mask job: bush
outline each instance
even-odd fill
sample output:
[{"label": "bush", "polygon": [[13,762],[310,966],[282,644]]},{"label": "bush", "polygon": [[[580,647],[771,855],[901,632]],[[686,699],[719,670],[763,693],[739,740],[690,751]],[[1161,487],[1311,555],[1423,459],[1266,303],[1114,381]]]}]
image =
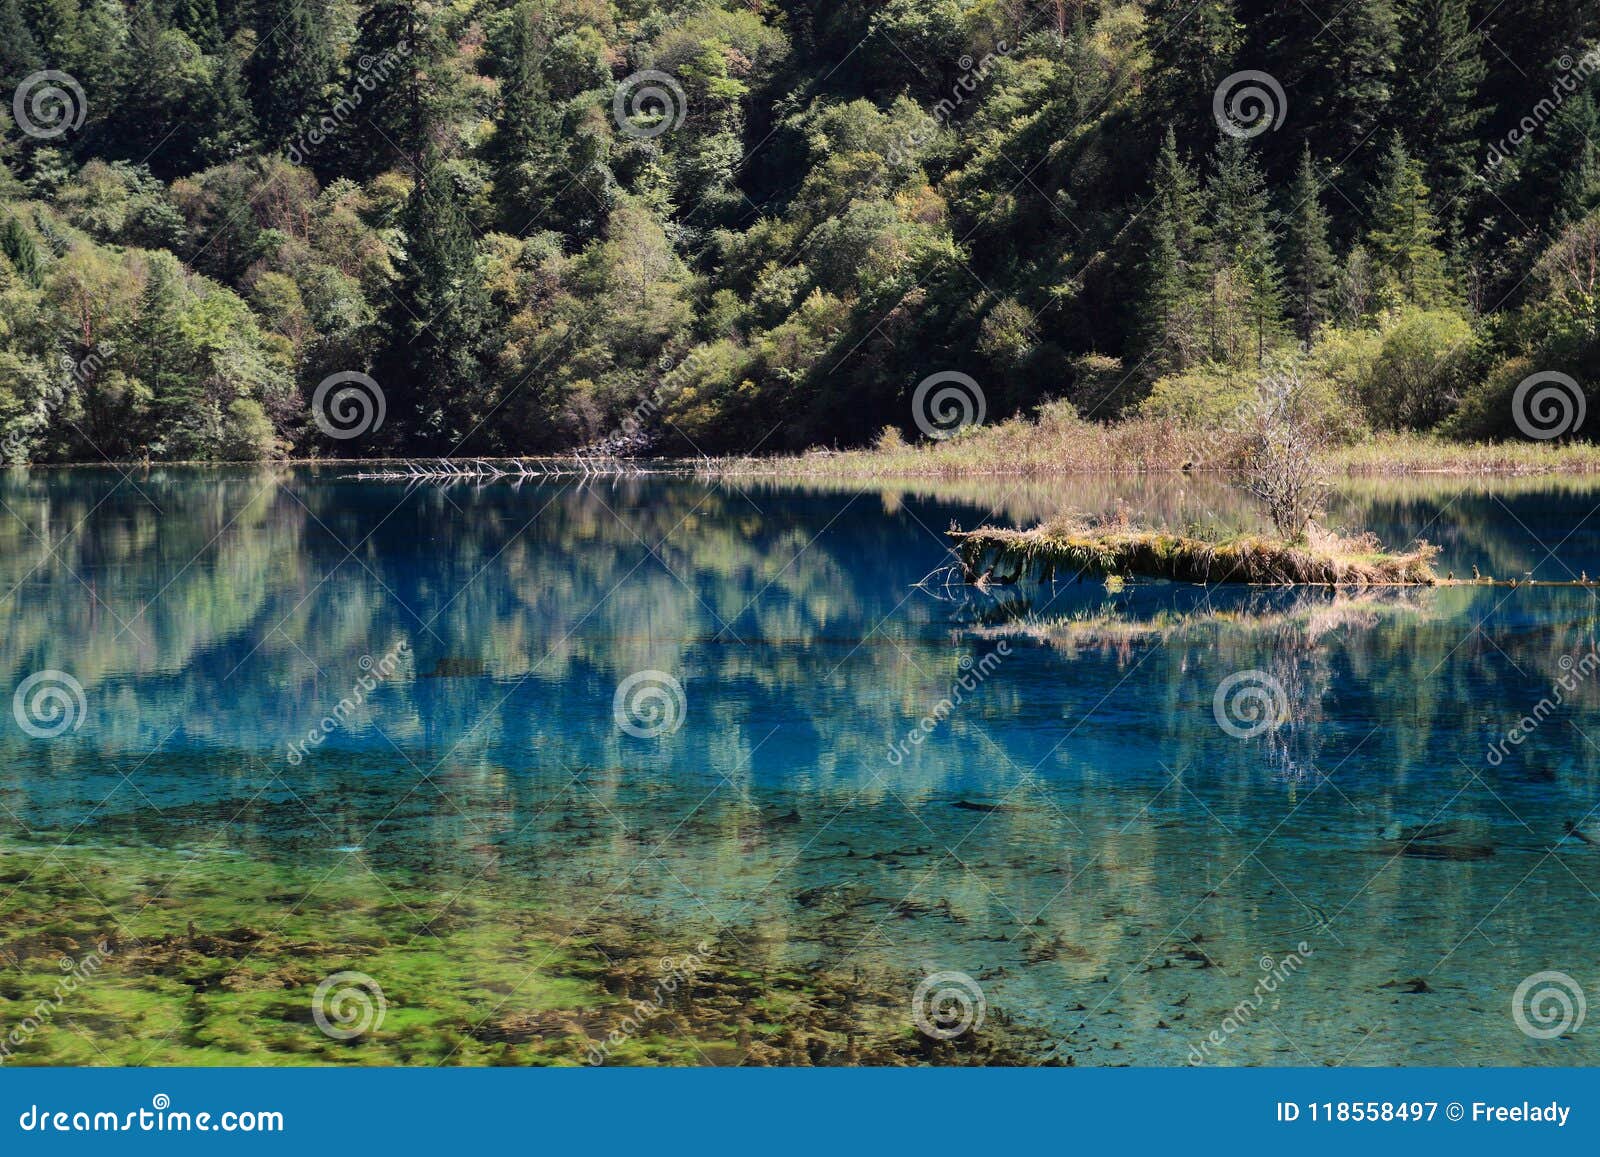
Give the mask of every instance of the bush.
[{"label": "bush", "polygon": [[1361,399],[1369,419],[1379,428],[1420,430],[1434,427],[1455,411],[1463,392],[1466,373],[1476,351],[1472,325],[1453,310],[1405,310],[1384,326],[1381,352],[1362,381]]}]

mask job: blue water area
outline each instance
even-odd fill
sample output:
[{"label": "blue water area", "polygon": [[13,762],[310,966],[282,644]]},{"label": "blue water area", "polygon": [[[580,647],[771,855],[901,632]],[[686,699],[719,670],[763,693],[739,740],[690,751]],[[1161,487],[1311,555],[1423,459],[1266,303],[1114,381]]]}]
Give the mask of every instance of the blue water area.
[{"label": "blue water area", "polygon": [[[1580,586],[1349,592],[1076,581],[977,592],[952,580],[944,531],[954,522],[1026,524],[1061,510],[1113,511],[1155,524],[1247,528],[1257,515],[1224,480],[1184,477],[872,487],[672,476],[439,486],[362,479],[354,466],[236,470],[32,470],[0,474],[0,691],[0,828],[13,848],[156,849],[471,889],[480,878],[582,911],[624,911],[655,926],[821,972],[960,977],[966,1009],[1038,1032],[1040,1057],[1082,1064],[1590,1064],[1600,1060],[1600,1024],[1582,1023],[1600,978],[1591,935],[1600,895],[1600,713],[1595,590]],[[1440,572],[1557,580],[1600,575],[1600,487],[1574,482],[1429,480],[1350,483],[1330,517],[1398,546],[1420,536],[1441,547]],[[54,701],[12,696],[39,672],[70,681]]]}]

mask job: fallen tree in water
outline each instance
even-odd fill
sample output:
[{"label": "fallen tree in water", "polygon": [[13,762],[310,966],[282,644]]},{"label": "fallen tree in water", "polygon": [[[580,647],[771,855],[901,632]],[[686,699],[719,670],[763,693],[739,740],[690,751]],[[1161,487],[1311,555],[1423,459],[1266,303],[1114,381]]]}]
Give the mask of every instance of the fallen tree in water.
[{"label": "fallen tree in water", "polygon": [[948,532],[956,547],[965,581],[976,584],[1010,584],[1031,576],[1042,581],[1083,575],[1138,576],[1202,583],[1309,584],[1336,586],[1433,586],[1442,582],[1431,565],[1439,550],[1423,541],[1404,554],[1385,551],[1373,536],[1346,537],[1309,525],[1305,534],[1293,541],[1258,535],[1243,535],[1215,542],[1172,532],[1141,529],[1122,520],[1099,522],[1073,517],[1054,520],[1029,530],[984,527],[969,531],[954,529]]}]

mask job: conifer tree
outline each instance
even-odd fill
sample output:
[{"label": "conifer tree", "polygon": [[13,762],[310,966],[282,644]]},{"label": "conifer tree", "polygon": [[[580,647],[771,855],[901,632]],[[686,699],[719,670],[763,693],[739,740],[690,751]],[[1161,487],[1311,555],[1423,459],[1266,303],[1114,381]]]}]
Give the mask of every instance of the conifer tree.
[{"label": "conifer tree", "polygon": [[42,57],[38,46],[24,21],[18,0],[0,0],[0,88],[10,93],[23,78],[40,67]]},{"label": "conifer tree", "polygon": [[1400,23],[1405,61],[1430,61],[1427,67],[1401,68],[1397,82],[1395,102],[1406,138],[1417,143],[1426,181],[1434,192],[1436,211],[1452,226],[1461,219],[1478,148],[1474,134],[1484,117],[1477,101],[1486,70],[1481,53],[1481,36],[1473,27],[1468,0],[1402,0]]},{"label": "conifer tree", "polygon": [[1442,303],[1448,296],[1444,256],[1438,246],[1439,231],[1429,205],[1429,193],[1420,163],[1411,157],[1400,134],[1396,132],[1380,165],[1371,208],[1372,225],[1367,238],[1375,272],[1377,296],[1381,305],[1392,307],[1403,304],[1430,306]]},{"label": "conifer tree", "polygon": [[1303,152],[1300,167],[1290,191],[1290,209],[1285,219],[1285,251],[1288,289],[1295,332],[1301,342],[1308,345],[1327,314],[1328,297],[1335,274],[1334,257],[1328,241],[1329,218],[1320,201],[1321,189],[1308,145]]},{"label": "conifer tree", "polygon": [[1169,371],[1186,369],[1195,359],[1201,346],[1198,277],[1198,262],[1203,235],[1198,181],[1179,155],[1174,131],[1169,128],[1155,166],[1153,202],[1150,209],[1149,255],[1144,268],[1145,289],[1144,304],[1149,377],[1156,378]]},{"label": "conifer tree", "polygon": [[322,107],[333,64],[328,12],[325,0],[260,0],[255,19],[257,42],[249,67],[250,89],[263,141],[270,147],[282,146],[293,137],[303,118]]},{"label": "conifer tree", "polygon": [[482,418],[483,351],[490,306],[477,265],[474,236],[451,170],[432,146],[425,153],[402,219],[407,241],[394,308],[390,314],[391,346],[380,383],[388,393],[400,427],[396,431],[414,447],[441,454],[457,450]]},{"label": "conifer tree", "polygon": [[1286,80],[1294,123],[1340,171],[1354,175],[1353,188],[1365,181],[1382,149],[1376,131],[1392,113],[1391,102],[1400,40],[1392,0],[1353,0],[1330,6],[1333,10],[1323,16],[1297,5],[1289,30],[1277,46],[1277,55],[1295,69],[1293,82]]},{"label": "conifer tree", "polygon": [[1153,60],[1150,89],[1156,115],[1176,126],[1179,137],[1187,143],[1211,140],[1216,131],[1212,102],[1218,87],[1233,70],[1233,60],[1240,44],[1241,32],[1232,0],[1153,0],[1146,13],[1146,38]]},{"label": "conifer tree", "polygon": [[1282,275],[1276,259],[1277,235],[1264,177],[1247,140],[1224,135],[1217,146],[1212,177],[1205,190],[1211,217],[1210,246],[1212,276],[1212,333],[1216,356],[1235,362],[1246,348],[1234,331],[1230,296],[1239,303],[1237,311],[1250,328],[1255,361],[1261,362],[1269,338],[1280,325],[1282,309]]},{"label": "conifer tree", "polygon": [[513,8],[497,54],[501,104],[490,149],[496,204],[504,228],[520,236],[534,221],[550,226],[556,224],[555,201],[571,180],[562,165],[561,115],[554,106],[542,65],[549,56],[548,38],[543,26],[541,6],[527,0]]},{"label": "conifer tree", "polygon": [[177,0],[171,11],[171,25],[182,31],[206,53],[214,53],[220,45],[222,40],[218,15],[215,0]]}]

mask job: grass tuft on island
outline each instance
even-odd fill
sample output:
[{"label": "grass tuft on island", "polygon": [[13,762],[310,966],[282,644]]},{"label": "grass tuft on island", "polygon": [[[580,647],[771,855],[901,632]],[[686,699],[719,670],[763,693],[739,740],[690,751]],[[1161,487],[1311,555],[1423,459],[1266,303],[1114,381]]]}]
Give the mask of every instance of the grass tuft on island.
[{"label": "grass tuft on island", "polygon": [[971,531],[951,530],[965,581],[980,585],[1015,583],[1030,576],[1044,582],[1060,576],[1104,575],[1152,577],[1184,582],[1362,587],[1379,586],[1435,586],[1441,581],[1431,565],[1439,550],[1420,540],[1408,553],[1388,553],[1372,535],[1342,536],[1311,524],[1306,535],[1295,542],[1251,533],[1213,542],[1172,532],[1141,529],[1122,519],[1103,522],[1069,515],[1028,530],[982,527]]}]

